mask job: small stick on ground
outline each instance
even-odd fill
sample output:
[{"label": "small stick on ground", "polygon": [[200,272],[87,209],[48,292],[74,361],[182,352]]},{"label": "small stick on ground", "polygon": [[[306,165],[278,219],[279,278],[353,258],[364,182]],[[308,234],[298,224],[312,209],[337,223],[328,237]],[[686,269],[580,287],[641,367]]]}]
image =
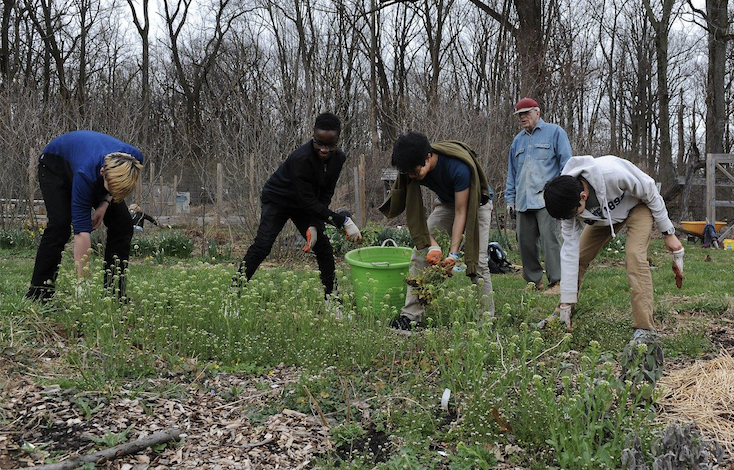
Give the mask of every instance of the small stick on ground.
[{"label": "small stick on ground", "polygon": [[[85,463],[95,463],[101,460],[113,460],[123,456],[137,453],[146,448],[173,440],[178,440],[180,435],[180,430],[176,428],[172,428],[167,430],[155,433],[128,443],[123,444],[86,455],[77,457],[64,462],[31,467],[35,470],[71,470],[76,468]],[[20,467],[13,470],[23,470]]]},{"label": "small stick on ground", "polygon": [[303,384],[303,387],[308,396],[315,407],[317,412],[318,413],[322,423],[326,428],[330,428],[329,424],[328,424],[324,415],[318,403],[311,393],[307,386]]}]

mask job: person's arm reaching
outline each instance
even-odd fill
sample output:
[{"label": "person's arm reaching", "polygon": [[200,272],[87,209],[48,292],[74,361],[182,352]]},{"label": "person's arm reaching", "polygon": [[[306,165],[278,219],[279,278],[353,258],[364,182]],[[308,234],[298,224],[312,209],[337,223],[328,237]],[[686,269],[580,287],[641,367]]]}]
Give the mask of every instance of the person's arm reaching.
[{"label": "person's arm reaching", "polygon": [[73,249],[75,263],[77,270],[77,279],[83,279],[88,277],[88,270],[85,276],[84,268],[88,263],[91,246],[91,235],[87,232],[82,232],[75,234]]},{"label": "person's arm reaching", "polygon": [[455,193],[455,200],[454,207],[455,211],[451,237],[451,242],[450,253],[458,253],[466,225],[469,196],[469,189],[468,189]]}]

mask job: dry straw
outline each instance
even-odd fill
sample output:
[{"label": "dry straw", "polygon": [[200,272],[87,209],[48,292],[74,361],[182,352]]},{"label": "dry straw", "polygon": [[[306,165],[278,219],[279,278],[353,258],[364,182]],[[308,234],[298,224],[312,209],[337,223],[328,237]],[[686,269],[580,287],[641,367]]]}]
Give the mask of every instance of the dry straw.
[{"label": "dry straw", "polygon": [[692,366],[665,375],[659,382],[664,391],[657,403],[663,407],[661,417],[666,421],[695,421],[702,433],[710,438],[714,436],[730,456],[734,450],[734,360],[726,351],[722,351],[719,357],[705,361],[698,361]]}]

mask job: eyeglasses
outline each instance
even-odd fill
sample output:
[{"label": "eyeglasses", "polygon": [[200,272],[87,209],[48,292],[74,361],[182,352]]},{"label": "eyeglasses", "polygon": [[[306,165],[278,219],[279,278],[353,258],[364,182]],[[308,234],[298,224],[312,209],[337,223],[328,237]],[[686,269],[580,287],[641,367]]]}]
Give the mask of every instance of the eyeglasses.
[{"label": "eyeglasses", "polygon": [[338,143],[329,144],[321,142],[315,139],[313,141],[314,146],[318,148],[319,149],[324,149],[329,151],[333,151],[337,149],[338,147]]},{"label": "eyeglasses", "polygon": [[431,155],[431,153],[429,153],[426,157],[426,159],[420,165],[415,167],[415,168],[408,170],[398,170],[399,174],[404,175],[406,175],[410,177],[417,177],[420,173],[421,169],[426,165],[426,162]]}]

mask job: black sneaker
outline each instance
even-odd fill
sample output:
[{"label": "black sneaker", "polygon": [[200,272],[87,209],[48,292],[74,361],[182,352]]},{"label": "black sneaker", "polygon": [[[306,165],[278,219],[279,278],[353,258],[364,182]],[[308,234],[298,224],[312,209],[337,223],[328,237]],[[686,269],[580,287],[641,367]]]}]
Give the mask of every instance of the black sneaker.
[{"label": "black sneaker", "polygon": [[393,320],[390,324],[390,328],[392,328],[396,333],[406,335],[412,335],[412,331],[414,326],[414,322],[404,315],[400,315]]},{"label": "black sneaker", "polygon": [[38,303],[44,304],[51,301],[55,293],[55,290],[51,288],[37,287],[31,287],[24,297]]}]

